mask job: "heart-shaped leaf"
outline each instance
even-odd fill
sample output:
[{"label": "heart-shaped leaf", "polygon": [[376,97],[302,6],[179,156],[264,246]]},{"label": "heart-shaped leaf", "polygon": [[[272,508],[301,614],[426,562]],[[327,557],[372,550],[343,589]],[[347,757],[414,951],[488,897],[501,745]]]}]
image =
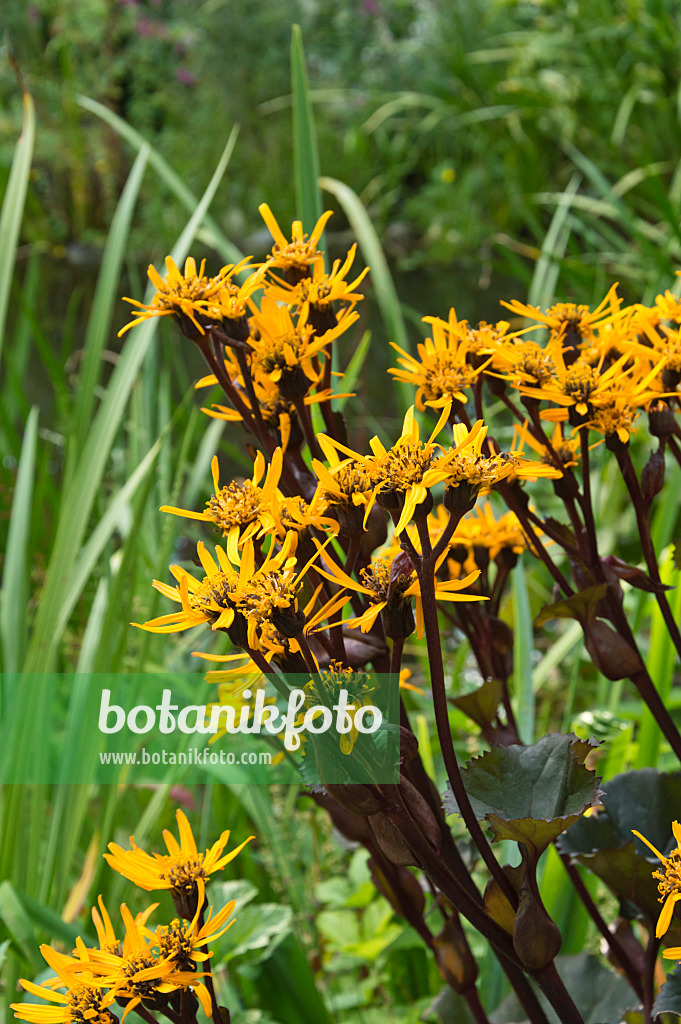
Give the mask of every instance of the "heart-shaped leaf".
[{"label": "heart-shaped leaf", "polygon": [[[591,745],[570,735],[550,734],[531,746],[496,747],[465,765],[462,771],[463,780],[477,818],[488,821],[494,833],[494,840],[511,839],[523,844],[537,857],[559,835],[576,822],[586,809],[599,801],[598,779],[593,771],[585,767],[584,762]],[[445,796],[444,805],[449,812],[459,812],[453,795],[450,790]]]}]

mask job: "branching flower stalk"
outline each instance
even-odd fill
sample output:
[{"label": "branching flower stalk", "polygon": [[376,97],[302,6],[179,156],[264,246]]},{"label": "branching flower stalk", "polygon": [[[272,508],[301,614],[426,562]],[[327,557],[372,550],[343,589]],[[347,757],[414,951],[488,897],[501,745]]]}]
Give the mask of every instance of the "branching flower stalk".
[{"label": "branching flower stalk", "polygon": [[[350,280],[355,246],[326,272],[318,243],[329,214],[322,216],[308,237],[297,220],[287,237],[267,206],[260,207],[274,244],[264,263],[240,265],[249,275],[238,288],[228,266],[211,279],[190,259],[182,272],[168,262],[166,279],[150,269],[157,292],[150,305],[136,304],[135,323],[156,315],[173,319],[207,359],[209,374],[199,385],[219,384],[227,402],[204,411],[244,430],[255,461],[253,480],[220,487],[216,470],[206,513],[163,507],[219,531],[219,546],[196,545],[203,578],[183,566],[169,567],[175,583],[153,582],[176,609],[138,626],[162,634],[198,627],[227,637],[231,653],[196,655],[216,662],[242,657],[246,666],[285,697],[288,672],[343,678],[370,669],[387,674],[391,695],[402,686],[407,638],[421,642],[445,778],[497,901],[482,896],[447,826],[435,784],[425,772],[403,702],[400,715],[399,784],[329,784],[313,795],[345,835],[367,847],[379,886],[391,879],[390,901],[426,941],[446,982],[466,998],[476,1020],[485,1021],[472,966],[461,983],[445,968],[444,948],[460,914],[492,944],[532,1024],[547,1020],[525,975],[537,982],[563,1024],[583,1024],[581,1015],[555,969],[556,929],[546,913],[534,871],[543,849],[600,797],[584,751],[569,747],[564,774],[586,776],[591,796],[555,820],[532,814],[531,798],[521,820],[534,822],[532,835],[555,825],[545,844],[510,829],[521,850],[521,866],[510,869],[497,861],[485,829],[507,838],[503,806],[480,812],[481,798],[475,795],[476,762],[460,764],[450,724],[450,699],[465,708],[491,749],[482,758],[522,757],[520,744],[513,710],[513,634],[509,622],[509,591],[518,557],[524,552],[555,592],[541,619],[572,616],[582,627],[589,658],[606,679],[631,679],[680,761],[681,737],[643,661],[623,607],[620,579],[655,593],[671,638],[681,651],[681,639],[661,583],[650,531],[650,506],[662,486],[665,451],[681,461],[677,364],[680,358],[681,304],[661,296],[653,307],[624,306],[613,287],[595,309],[561,302],[543,311],[513,300],[508,320],[473,326],[450,310],[447,319],[425,317],[431,335],[411,354],[398,347],[393,378],[415,389],[414,405],[406,411],[398,439],[366,438],[334,409],[343,338],[357,320],[366,269]],[[595,451],[615,453],[637,516],[645,571],[603,551],[591,489]],[[645,971],[634,965],[570,865],[566,866],[584,904],[650,1015],[656,949],[649,945]],[[482,680],[472,703],[449,691],[443,663],[443,634],[467,643]],[[656,460],[639,481],[628,445],[644,413],[660,442]],[[507,410],[513,436],[510,451],[488,432],[485,415],[487,397]],[[443,921],[439,936],[424,918],[424,896],[406,865],[423,871]],[[326,433],[315,435],[311,406],[320,410]],[[549,939],[532,944],[532,914]],[[357,743],[356,764],[368,765],[367,752]],[[552,489],[554,501],[546,512],[542,487]],[[334,759],[342,760],[356,742],[351,737]],[[538,325],[546,329],[546,340],[536,341]]]}]

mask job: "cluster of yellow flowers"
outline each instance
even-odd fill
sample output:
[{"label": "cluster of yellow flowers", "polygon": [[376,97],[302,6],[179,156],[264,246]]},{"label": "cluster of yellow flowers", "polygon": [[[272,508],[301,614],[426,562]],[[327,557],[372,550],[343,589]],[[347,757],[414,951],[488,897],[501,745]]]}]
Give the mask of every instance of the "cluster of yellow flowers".
[{"label": "cluster of yellow flowers", "polygon": [[158,902],[134,916],[124,903],[119,907],[124,931],[120,939],[100,895],[92,916],[100,946],[89,948],[79,936],[72,954],[63,954],[46,944],[40,950],[55,976],[38,985],[22,978],[21,984],[31,995],[48,1001],[49,1005],[34,1003],[11,1004],[17,1018],[35,1024],[118,1024],[113,1008],[123,1007],[122,1022],[131,1010],[161,1012],[176,1022],[182,1008],[182,1021],[194,1021],[199,1003],[207,1016],[219,1015],[210,971],[200,969],[213,956],[208,947],[235,923],[233,899],[214,914],[212,906],[206,914],[205,885],[210,876],[234,859],[253,836],[225,854],[230,833],[226,830],[207,852],[199,853],[187,817],[178,809],[179,842],[167,829],[163,834],[168,854],[147,854],[130,839],[132,849],[126,850],[111,842],[106,859],[111,867],[146,891],[170,890],[178,916],[168,924],[150,928],[147,923]]},{"label": "cluster of yellow flowers", "polygon": [[[265,203],[260,209],[274,241],[270,256],[258,265],[247,259],[208,278],[190,257],[182,274],[169,258],[165,280],[151,266],[148,273],[157,290],[151,304],[136,303],[134,323],[169,314],[200,348],[213,371],[197,386],[220,385],[230,403],[205,410],[209,415],[240,423],[258,443],[252,479],[220,485],[218,458],[213,459],[213,493],[201,512],[163,505],[162,511],[211,524],[224,539],[213,554],[200,542],[196,553],[203,577],[172,565],[175,587],[156,580],[153,585],[180,608],[138,626],[163,634],[203,624],[225,632],[249,663],[234,672],[275,664],[287,671],[316,671],[337,659],[357,669],[370,662],[378,647],[345,644],[351,630],[372,634],[379,646],[399,632],[424,634],[418,562],[435,549],[435,599],[448,602],[486,600],[486,566],[501,559],[507,572],[525,546],[536,554],[541,525],[535,516],[533,528],[517,519],[519,483],[544,477],[569,490],[589,430],[605,435],[608,445],[626,446],[640,411],[649,410],[653,433],[672,433],[675,410],[665,403],[681,380],[681,304],[668,291],[651,307],[623,305],[614,286],[596,309],[561,303],[544,312],[516,301],[505,304],[515,317],[534,322],[513,330],[508,320],[473,327],[451,310],[447,321],[426,316],[431,333],[413,356],[396,346],[399,358],[392,377],[416,387],[415,405],[406,414],[400,436],[390,447],[374,436],[365,452],[349,447],[344,425],[333,410],[332,347],[355,321],[365,269],[349,282],[356,246],[327,273],[319,244],[329,213],[320,218],[309,238],[295,221],[289,241]],[[510,451],[501,450],[482,419],[482,386],[511,410],[515,421]],[[498,487],[514,509],[497,520],[488,501],[465,519],[481,496]],[[428,437],[422,439],[415,413],[432,407],[439,417]],[[326,432],[314,432],[310,405],[318,404]],[[214,660],[231,660],[235,655],[201,655]],[[433,490],[442,497],[435,508]]]},{"label": "cluster of yellow flowers", "polygon": [[[623,306],[614,285],[596,309],[563,302],[544,310],[515,301],[502,304],[517,316],[534,322],[532,327],[511,331],[507,320],[493,325],[482,323],[474,328],[451,309],[448,321],[430,317],[424,318],[432,327],[432,337],[419,345],[416,357],[393,345],[399,354],[398,367],[391,370],[395,379],[417,386],[416,407],[441,407],[452,400],[464,406],[483,380],[495,394],[505,398],[508,385],[519,393],[528,409],[546,402],[539,414],[542,420],[587,428],[626,444],[640,411],[658,408],[663,399],[674,393],[681,377],[681,303],[669,291],[657,297],[654,306]],[[544,342],[536,341],[535,330],[544,327],[547,336]],[[545,454],[560,464],[550,451]]]}]

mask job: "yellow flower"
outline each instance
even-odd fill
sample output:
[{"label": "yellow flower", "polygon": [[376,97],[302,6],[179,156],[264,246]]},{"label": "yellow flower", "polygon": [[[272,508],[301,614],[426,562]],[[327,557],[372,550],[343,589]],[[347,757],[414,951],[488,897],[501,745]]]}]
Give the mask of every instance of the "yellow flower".
[{"label": "yellow flower", "polygon": [[260,310],[254,313],[252,320],[252,333],[249,343],[252,353],[253,373],[262,372],[276,385],[284,398],[294,401],[306,395],[311,385],[319,384],[320,374],[316,361],[328,345],[348,329],[359,318],[356,312],[347,311],[338,318],[338,322],[328,330],[316,335],[314,327],[308,320],[309,309],[302,308],[294,323],[289,307],[279,305],[272,295],[265,295],[262,300]]},{"label": "yellow flower", "polygon": [[[663,871],[657,870],[653,872],[653,877],[658,881],[659,899],[663,906],[656,925],[656,937],[660,938],[665,935],[670,926],[675,904],[681,899],[681,824],[675,820],[672,824],[672,832],[677,845],[667,857],[661,854],[652,843],[636,830],[631,830],[655,855],[662,862]],[[664,955],[669,956],[679,951],[667,950]]]},{"label": "yellow flower", "polygon": [[[365,595],[368,599],[368,607],[360,615],[342,621],[346,628],[359,628],[365,634],[371,630],[377,618],[381,613],[386,636],[407,636],[414,630],[414,620],[410,609],[414,598],[416,617],[415,625],[419,639],[424,635],[424,624],[420,585],[413,566],[406,553],[401,551],[396,555],[389,551],[373,558],[369,566],[359,571],[362,583],[355,580],[347,574],[325,554],[323,558],[325,569],[318,566],[317,571],[331,581],[339,585],[342,591],[348,590]],[[435,595],[437,600],[457,602],[487,600],[483,596],[461,593],[468,587],[473,584],[480,574],[478,569],[460,579],[445,581],[435,580]],[[440,565],[445,556],[446,551],[440,559]]]},{"label": "yellow flower", "polygon": [[399,534],[414,515],[416,509],[427,497],[429,488],[446,478],[447,473],[441,469],[435,457],[436,450],[442,452],[442,446],[435,442],[449,416],[451,405],[448,401],[427,442],[421,441],[413,405],[406,413],[400,438],[388,451],[376,435],[370,442],[373,455],[365,456],[355,452],[333,439],[324,436],[325,448],[332,446],[348,455],[367,472],[372,488],[372,494],[366,505],[364,524],[375,502],[388,510],[401,512],[394,533]]},{"label": "yellow flower", "polygon": [[[552,379],[539,386],[519,386],[520,393],[529,397],[552,402],[567,409],[573,407],[578,416],[584,418],[591,416],[594,409],[611,403],[615,394],[629,398],[632,403],[649,401],[657,393],[650,389],[650,382],[658,369],[641,377],[639,372],[640,364],[631,362],[630,354],[626,353],[605,368],[603,358],[594,366],[580,358],[569,365],[565,363],[561,354],[555,354],[556,368]],[[553,413],[544,413],[542,418],[553,419]],[[556,418],[560,418],[559,410]]]},{"label": "yellow flower", "polygon": [[255,459],[253,477],[241,484],[233,482],[223,487],[219,486],[219,469],[217,455],[211,462],[214,491],[206,505],[205,511],[197,512],[164,505],[160,511],[215,524],[226,539],[228,556],[233,563],[238,563],[238,550],[247,540],[258,536],[271,518],[270,510],[281,474],[282,466],[282,451],[278,447],[274,452],[262,486],[260,482],[265,472],[265,461],[262,453],[258,452]]},{"label": "yellow flower", "polygon": [[222,324],[227,336],[233,335],[235,321],[240,323],[241,332],[247,337],[248,330],[245,318],[250,305],[249,301],[254,293],[264,285],[262,268],[256,269],[239,285],[231,278],[245,268],[246,260],[221,274],[220,286],[215,294],[201,302],[202,311],[212,321]]},{"label": "yellow flower", "polygon": [[57,992],[24,979],[20,979],[20,983],[24,989],[32,995],[48,1001],[51,1005],[42,1005],[34,1003],[14,1003],[9,1005],[18,1019],[36,1024],[115,1024],[117,1019],[108,1009],[115,1000],[115,994],[111,992],[104,992],[98,987],[84,982],[77,976],[64,975],[60,979],[60,985],[66,989],[65,993]]},{"label": "yellow flower", "polygon": [[[325,506],[318,490],[314,494],[311,501],[307,502],[299,496],[284,496],[277,490],[273,496],[269,511],[264,517],[264,529],[275,534],[278,540],[283,540],[287,534],[292,533],[296,540],[308,535],[312,529],[336,533],[338,529],[338,523],[325,514]],[[295,543],[292,550],[296,550]]]},{"label": "yellow flower", "polygon": [[355,291],[369,271],[368,266],[351,282],[345,281],[354,260],[357,247],[356,243],[350,248],[345,261],[335,260],[330,272],[325,272],[323,256],[318,256],[314,259],[312,276],[303,278],[293,284],[277,279],[267,285],[267,293],[278,301],[304,309],[306,305],[318,312],[330,311],[334,302],[343,302],[353,305],[362,300],[364,295]]},{"label": "yellow flower", "polygon": [[565,348],[575,348],[592,339],[595,328],[609,322],[619,314],[621,303],[616,293],[617,286],[615,283],[596,309],[590,312],[588,306],[569,303],[559,303],[552,306],[543,313],[539,308],[524,304],[516,300],[509,302],[502,301],[502,305],[517,315],[533,320],[548,327],[560,337]]},{"label": "yellow flower", "polygon": [[445,505],[447,508],[452,500],[456,505],[458,497],[453,492],[463,485],[471,497],[489,491],[494,485],[516,473],[521,468],[520,461],[516,455],[506,453],[487,455],[482,454],[482,446],[486,437],[488,428],[481,421],[477,421],[470,429],[463,424],[457,423],[452,427],[454,447],[442,455],[437,461],[440,478],[446,484]]},{"label": "yellow flower", "polygon": [[579,437],[565,438],[561,422],[556,421],[551,438],[548,438],[552,451],[544,444],[536,439],[529,429],[526,421],[521,428],[517,424],[514,428],[514,440],[512,450],[516,449],[520,450],[526,446],[530,447],[539,455],[542,462],[551,466],[555,465],[553,454],[563,470],[570,468],[578,464],[580,451]]},{"label": "yellow flower", "polygon": [[268,205],[264,203],[259,206],[259,210],[274,240],[271,256],[265,265],[270,269],[279,268],[291,274],[293,283],[302,276],[306,276],[309,267],[321,255],[317,247],[325,226],[333,211],[326,211],[319,219],[309,237],[304,233],[301,221],[293,221],[290,243],[286,238]]},{"label": "yellow flower", "polygon": [[109,844],[109,853],[104,855],[110,866],[139,887],[148,891],[159,890],[170,890],[181,905],[183,910],[192,911],[181,915],[192,920],[197,907],[202,908],[205,898],[205,884],[211,874],[222,869],[235,858],[255,836],[250,836],[238,846],[227,853],[223,853],[230,837],[229,830],[224,831],[216,842],[204,853],[198,852],[190,825],[184,813],[178,809],[176,813],[180,839],[179,843],[169,830],[164,830],[163,835],[168,853],[149,855],[134,843],[134,837],[130,836],[131,850],[126,850],[114,843]]},{"label": "yellow flower", "polygon": [[177,632],[202,624],[210,624],[213,629],[228,628],[235,619],[235,595],[239,588],[240,576],[230,563],[226,554],[220,546],[216,548],[218,563],[211,556],[203,543],[199,542],[197,552],[206,575],[201,583],[179,565],[171,565],[169,569],[180,585],[173,587],[155,579],[152,584],[160,593],[181,605],[181,610],[158,617],[142,624],[136,623],[131,624],[150,632],[161,633]]},{"label": "yellow flower", "polygon": [[206,334],[200,319],[201,314],[205,313],[206,303],[214,300],[223,285],[225,277],[242,269],[248,261],[244,260],[239,265],[224,267],[216,277],[211,278],[204,276],[205,260],[201,262],[200,268],[197,273],[196,262],[191,256],[186,259],[182,274],[170,256],[165,259],[167,276],[163,279],[154,266],[150,264],[147,274],[157,290],[150,304],[145,304],[130,298],[124,300],[137,307],[133,312],[135,319],[119,331],[119,337],[132,327],[149,318],[160,316],[172,316],[179,320],[180,326],[187,326],[188,320],[200,335]]},{"label": "yellow flower", "polygon": [[363,464],[356,461],[354,457],[341,460],[338,453],[331,440],[324,435],[319,435],[318,440],[329,466],[325,466],[317,459],[312,459],[312,467],[319,481],[316,494],[324,505],[327,514],[338,522],[341,534],[347,537],[352,536],[354,532],[362,528],[364,516],[361,510],[367,506],[372,498],[373,486],[367,470]]},{"label": "yellow flower", "polygon": [[417,345],[418,357],[414,357],[395,344],[390,344],[402,357],[397,360],[401,368],[390,368],[394,379],[415,385],[417,389],[415,401],[417,409],[422,410],[427,406],[440,408],[453,401],[465,403],[467,399],[467,391],[486,367],[490,365],[499,342],[509,325],[503,321],[494,328],[482,323],[477,330],[471,329],[466,321],[458,321],[455,311],[452,307],[448,323],[430,316],[423,319],[432,324],[432,337]]},{"label": "yellow flower", "polygon": [[298,608],[298,596],[304,577],[317,553],[299,570],[292,552],[297,542],[297,534],[290,530],[278,551],[273,544],[256,569],[256,555],[252,540],[247,540],[239,556],[238,570],[234,568],[224,550],[216,546],[217,562],[208,552],[204,544],[199,542],[197,552],[206,575],[201,583],[179,565],[169,567],[179,584],[175,588],[154,580],[154,586],[165,596],[181,605],[180,611],[161,616],[146,623],[133,625],[151,632],[161,633],[181,631],[202,624],[209,624],[213,630],[225,629],[234,645],[267,653],[284,651],[287,646],[298,651],[297,638],[306,627],[309,613],[317,593],[303,611]]},{"label": "yellow flower", "polygon": [[162,957],[170,959],[177,970],[186,971],[195,969],[195,964],[207,961],[212,955],[212,951],[206,951],[205,946],[210,942],[216,941],[236,922],[236,918],[225,924],[235,908],[235,901],[231,900],[215,915],[211,906],[206,922],[199,927],[199,907],[191,923],[175,918],[169,926],[161,925],[152,931],[146,928],[145,932]]},{"label": "yellow flower", "polygon": [[[374,688],[369,677],[365,672],[345,667],[341,662],[332,660],[327,669],[320,670],[316,680],[311,680],[304,687],[307,694],[306,707],[325,706],[332,709],[338,699],[338,691],[345,688],[348,692],[348,705],[355,705],[355,710],[373,703]],[[349,732],[340,734],[340,751],[344,754],[350,754],[359,734],[354,722]]]},{"label": "yellow flower", "polygon": [[212,1013],[210,995],[200,979],[206,975],[180,969],[172,957],[157,949],[155,941],[149,942],[145,935],[150,931],[133,918],[126,905],[122,904],[120,910],[126,929],[122,953],[111,953],[96,949],[87,949],[80,938],[76,944],[76,960],[66,969],[74,974],[82,970],[96,979],[94,984],[111,992],[117,1000],[127,1000],[121,1024],[131,1010],[140,1005],[144,999],[155,999],[157,994],[166,995],[179,990],[194,989],[208,1017]]}]

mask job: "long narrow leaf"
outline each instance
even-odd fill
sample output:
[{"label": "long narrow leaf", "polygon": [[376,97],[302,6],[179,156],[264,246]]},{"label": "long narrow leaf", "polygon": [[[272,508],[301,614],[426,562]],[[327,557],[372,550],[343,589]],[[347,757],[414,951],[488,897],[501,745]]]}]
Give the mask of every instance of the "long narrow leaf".
[{"label": "long narrow leaf", "polygon": [[102,351],[110,332],[114,305],[118,297],[117,293],[132,216],[149,156],[149,147],[145,145],[140,149],[120,198],[107,239],[84,344],[85,353],[78,382],[78,393],[75,417],[75,439],[74,453],[80,451],[89,430],[95,401],[95,391],[100,375]]},{"label": "long narrow leaf", "polygon": [[[193,213],[197,207],[199,200],[157,150],[150,145],[139,132],[103,104],[81,95],[76,97],[79,105],[95,114],[111,127],[135,149],[141,151],[146,145],[149,149],[148,161],[173,194],[189,213]],[[201,223],[211,236],[211,243],[227,262],[237,263],[244,257],[239,249],[229,241],[213,218],[209,216],[206,209]],[[233,131],[234,143],[238,132],[237,127]]]},{"label": "long narrow leaf", "polygon": [[6,321],[12,277],[15,263],[15,256],[23,213],[33,151],[35,132],[35,112],[32,97],[27,91],[23,94],[23,115],[21,132],[15,151],[6,191],[0,215],[0,252],[2,256],[0,263],[0,357],[2,352],[6,328]]},{"label": "long narrow leaf", "polygon": [[533,628],[523,561],[520,557],[513,574],[514,632],[514,692],[518,729],[522,742],[530,744],[534,742],[535,721],[535,704],[531,655],[533,647]]},{"label": "long narrow leaf", "polygon": [[[55,622],[64,620],[61,612],[64,590],[71,580],[90,514],[104,471],[111,447],[121,422],[131,391],[156,330],[157,322],[153,319],[143,324],[126,344],[103,401],[93,423],[69,489],[62,502],[53,551],[28,653],[26,669],[30,671],[47,671],[53,666],[61,636],[54,628]],[[176,263],[182,262],[226,169],[237,136],[232,132],[216,169],[200,203],[174,247],[172,256]]]},{"label": "long narrow leaf", "polygon": [[38,425],[38,409],[34,406],[29,414],[24,435],[12,506],[3,574],[2,601],[0,608],[0,634],[2,638],[3,670],[9,673],[17,671],[22,663],[28,639],[27,618],[27,607],[29,592],[27,565],[27,554],[31,514]]},{"label": "long narrow leaf", "polygon": [[322,197],[319,185],[320,169],[315,127],[309,93],[309,89],[301,30],[299,25],[294,25],[292,30],[291,49],[291,74],[293,106],[294,172],[297,210],[305,231],[311,232],[322,213]]}]

